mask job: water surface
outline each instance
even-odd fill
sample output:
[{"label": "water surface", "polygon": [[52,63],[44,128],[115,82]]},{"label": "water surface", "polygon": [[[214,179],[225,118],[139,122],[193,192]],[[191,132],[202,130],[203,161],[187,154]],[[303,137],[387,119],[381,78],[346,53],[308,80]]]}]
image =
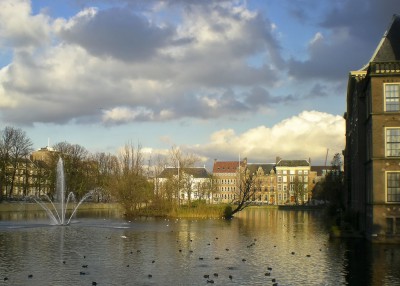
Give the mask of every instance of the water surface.
[{"label": "water surface", "polygon": [[252,208],[244,211],[232,220],[212,219],[197,220],[189,219],[170,220],[149,218],[126,221],[118,213],[108,212],[90,212],[78,211],[78,215],[71,226],[51,226],[42,211],[25,217],[2,216],[0,223],[0,285],[92,285],[93,281],[100,285],[207,285],[213,280],[215,285],[273,285],[273,280],[280,285],[400,285],[400,248],[395,245],[371,245],[361,240],[330,240],[322,211],[288,211],[260,208]]}]

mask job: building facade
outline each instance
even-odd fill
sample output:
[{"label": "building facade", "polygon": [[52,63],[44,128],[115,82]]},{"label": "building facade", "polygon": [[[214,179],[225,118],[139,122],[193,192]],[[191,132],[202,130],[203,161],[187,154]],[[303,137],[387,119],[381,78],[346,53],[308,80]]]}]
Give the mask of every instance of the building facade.
[{"label": "building facade", "polygon": [[208,202],[211,202],[213,195],[211,183],[212,183],[211,176],[207,171],[205,167],[190,167],[182,168],[170,167],[166,167],[161,173],[158,178],[160,187],[159,188],[160,191],[167,192],[166,187],[167,183],[171,185],[173,192],[173,197],[183,203],[191,201],[200,200],[204,200]]},{"label": "building facade", "polygon": [[277,204],[283,204],[304,203],[308,201],[311,192],[312,182],[309,178],[311,174],[311,166],[309,161],[305,160],[284,160],[278,157],[275,169],[276,169],[277,183]]},{"label": "building facade", "polygon": [[311,166],[309,161],[305,160],[283,160],[278,157],[276,163],[248,163],[247,158],[239,163],[239,161],[214,161],[213,172],[214,180],[217,185],[217,192],[215,196],[218,202],[229,203],[235,201],[237,193],[240,174],[245,170],[255,178],[255,185],[256,191],[250,200],[256,204],[270,204],[274,205],[293,204],[297,203],[302,204],[308,202],[311,197],[311,192],[314,185],[313,181],[313,172],[311,172]]},{"label": "building facade", "polygon": [[216,187],[216,192],[214,196],[214,201],[218,203],[220,202],[225,203],[230,203],[235,201],[239,183],[241,170],[245,169],[247,165],[247,157],[243,161],[219,161],[216,159],[214,160],[213,171],[213,180]]},{"label": "building facade", "polygon": [[255,177],[256,183],[256,188],[257,190],[252,198],[255,203],[266,204],[276,204],[277,200],[277,183],[275,169],[275,163],[248,163],[247,167],[251,174]]},{"label": "building facade", "polygon": [[346,147],[344,153],[346,195],[345,199],[348,210],[352,213],[354,225],[365,234],[368,239],[378,242],[400,242],[400,40],[400,19],[399,15],[394,15],[391,23],[368,64],[360,70],[350,72],[348,81],[347,100],[347,110],[344,116],[346,121]]}]

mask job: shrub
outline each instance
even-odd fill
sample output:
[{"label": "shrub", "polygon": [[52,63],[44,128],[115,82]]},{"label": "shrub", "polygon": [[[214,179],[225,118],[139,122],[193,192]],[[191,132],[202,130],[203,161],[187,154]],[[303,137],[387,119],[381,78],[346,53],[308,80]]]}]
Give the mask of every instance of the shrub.
[{"label": "shrub", "polygon": [[232,208],[232,206],[230,205],[226,205],[224,209],[224,218],[227,219],[231,218],[233,213]]}]

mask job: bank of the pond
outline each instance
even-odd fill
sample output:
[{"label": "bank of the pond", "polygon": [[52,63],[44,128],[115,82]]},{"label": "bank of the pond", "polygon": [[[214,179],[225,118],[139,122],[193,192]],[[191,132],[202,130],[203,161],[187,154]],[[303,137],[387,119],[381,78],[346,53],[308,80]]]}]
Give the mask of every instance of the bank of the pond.
[{"label": "bank of the pond", "polygon": [[[17,212],[36,211],[43,210],[40,205],[36,203],[20,202],[2,202],[0,205],[0,212]],[[116,203],[93,203],[89,202],[87,203],[83,203],[79,206],[79,210],[121,210],[121,206]],[[75,204],[70,204],[67,209],[73,209],[75,206]],[[48,203],[47,205],[50,209],[52,205]]]},{"label": "bank of the pond", "polygon": [[147,217],[157,217],[180,218],[219,218],[224,217],[228,204],[215,204],[211,205],[207,204],[194,204],[192,205],[186,205],[171,207],[161,207],[151,206],[145,207],[129,212],[125,212],[125,216],[129,218],[134,217],[146,216]]}]

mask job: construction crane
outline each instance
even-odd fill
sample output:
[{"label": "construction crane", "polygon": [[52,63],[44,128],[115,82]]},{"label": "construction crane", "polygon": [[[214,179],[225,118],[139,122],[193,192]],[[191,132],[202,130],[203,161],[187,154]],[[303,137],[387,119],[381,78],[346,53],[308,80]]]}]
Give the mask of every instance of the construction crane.
[{"label": "construction crane", "polygon": [[325,162],[325,169],[327,166],[327,161],[329,150],[329,148],[327,148]]}]

